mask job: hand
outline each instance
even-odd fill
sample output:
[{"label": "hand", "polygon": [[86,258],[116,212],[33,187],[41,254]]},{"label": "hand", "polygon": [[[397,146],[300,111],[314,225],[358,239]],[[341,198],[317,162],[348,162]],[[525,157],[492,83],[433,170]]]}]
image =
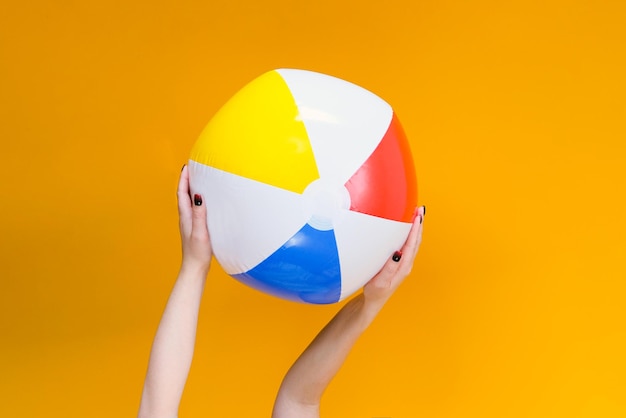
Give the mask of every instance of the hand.
[{"label": "hand", "polygon": [[212,249],[207,226],[206,209],[202,196],[198,195],[193,196],[193,201],[190,195],[189,174],[187,165],[185,165],[181,172],[177,193],[178,199],[179,224],[181,237],[183,258],[182,256],[182,270],[187,268],[207,272],[210,266],[212,254]]},{"label": "hand", "polygon": [[406,241],[401,251],[395,253],[393,257],[388,260],[379,273],[370,280],[364,287],[363,292],[365,305],[373,305],[380,309],[402,282],[406,276],[410,273],[422,239],[423,220],[425,215],[425,205],[416,209],[413,224]]},{"label": "hand", "polygon": [[406,241],[400,252],[394,255],[383,267],[380,272],[365,285],[362,293],[348,301],[305,350],[290,369],[282,382],[274,407],[273,418],[294,417],[319,418],[319,407],[323,393],[344,362],[355,342],[371,323],[392,294],[410,272],[421,241],[423,220],[425,212],[425,207],[416,208],[414,222]]}]

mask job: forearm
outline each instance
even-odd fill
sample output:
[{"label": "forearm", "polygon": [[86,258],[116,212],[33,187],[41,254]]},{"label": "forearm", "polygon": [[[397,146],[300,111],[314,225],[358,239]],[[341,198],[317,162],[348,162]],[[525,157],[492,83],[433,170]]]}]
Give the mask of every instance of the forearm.
[{"label": "forearm", "polygon": [[[371,323],[382,306],[378,304],[366,304],[362,293],[347,303],[333,319],[317,336],[302,354],[287,373],[280,388],[274,411],[274,418],[279,418],[296,416],[306,416],[315,417],[319,415],[319,404],[324,391],[341,367],[354,344]],[[293,413],[300,407],[300,415]]]},{"label": "forearm", "polygon": [[208,269],[200,267],[182,266],[177,279],[168,301],[154,339],[139,412],[140,418],[172,417],[176,416],[193,356],[200,303]]}]

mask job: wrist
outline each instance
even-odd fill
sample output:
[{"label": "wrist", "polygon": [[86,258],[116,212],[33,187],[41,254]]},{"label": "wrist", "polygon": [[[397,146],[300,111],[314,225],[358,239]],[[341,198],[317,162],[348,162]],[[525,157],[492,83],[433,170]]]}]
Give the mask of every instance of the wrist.
[{"label": "wrist", "polygon": [[354,318],[354,323],[358,324],[358,328],[360,332],[364,332],[374,320],[382,307],[382,304],[376,303],[367,299],[363,293],[361,293],[348,302],[348,303],[345,307],[347,312],[350,317]]},{"label": "wrist", "polygon": [[189,260],[183,259],[181,264],[179,276],[185,276],[194,277],[205,280],[210,268],[210,262],[200,262],[196,260]]},{"label": "wrist", "polygon": [[363,305],[362,309],[365,315],[372,318],[376,316],[382,309],[386,302],[387,298],[377,297],[369,297],[363,292]]}]

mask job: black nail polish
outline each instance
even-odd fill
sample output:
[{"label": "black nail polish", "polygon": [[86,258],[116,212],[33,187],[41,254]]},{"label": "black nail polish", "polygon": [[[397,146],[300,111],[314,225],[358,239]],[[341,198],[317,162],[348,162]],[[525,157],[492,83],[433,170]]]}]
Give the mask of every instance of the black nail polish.
[{"label": "black nail polish", "polygon": [[423,220],[423,215],[420,215],[419,223],[422,224]]},{"label": "black nail polish", "polygon": [[195,194],[194,197],[194,202],[195,206],[201,206],[202,204],[202,198],[199,194]]},{"label": "black nail polish", "polygon": [[393,254],[392,259],[395,262],[399,262],[402,256],[402,252],[401,251],[397,251]]},{"label": "black nail polish", "polygon": [[183,171],[186,165],[187,164],[184,164],[181,169],[181,173]]},{"label": "black nail polish", "polygon": [[425,216],[426,211],[426,207],[424,204],[423,209],[423,215]]}]

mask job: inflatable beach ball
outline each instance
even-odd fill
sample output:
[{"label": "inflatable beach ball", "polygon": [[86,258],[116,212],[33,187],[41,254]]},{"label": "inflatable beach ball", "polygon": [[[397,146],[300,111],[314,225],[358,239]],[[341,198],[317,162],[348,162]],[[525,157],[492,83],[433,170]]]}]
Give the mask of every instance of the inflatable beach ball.
[{"label": "inflatable beach ball", "polygon": [[261,291],[288,300],[318,304],[335,303],[354,293],[378,272],[395,251],[401,248],[407,238],[417,200],[415,171],[409,145],[398,119],[389,104],[374,94],[356,85],[334,77],[304,70],[282,69],[264,73],[237,92],[211,119],[192,149],[189,163],[191,191],[202,195],[207,208],[208,227],[216,259],[227,273],[243,283]]}]

